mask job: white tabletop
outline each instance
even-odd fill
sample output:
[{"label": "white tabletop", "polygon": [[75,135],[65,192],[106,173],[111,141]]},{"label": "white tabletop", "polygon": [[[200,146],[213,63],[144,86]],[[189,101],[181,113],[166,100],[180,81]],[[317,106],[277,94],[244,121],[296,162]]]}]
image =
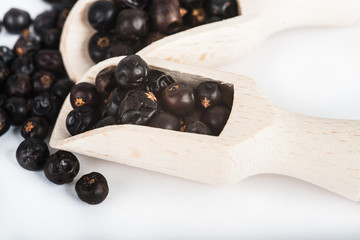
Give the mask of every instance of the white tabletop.
[{"label": "white tabletop", "polygon": [[[15,151],[22,139],[18,129],[12,128],[0,140],[0,239],[201,239],[360,239],[360,205],[307,183],[283,176],[267,175],[255,176],[231,186],[210,186],[156,173],[112,163],[79,156],[81,166],[79,174],[72,184],[58,186],[49,182],[42,172],[30,172],[21,168],[15,158]],[[270,100],[283,107],[300,113],[323,117],[354,119],[360,119],[360,25],[346,28],[321,28],[292,30],[278,34],[272,37],[251,57],[220,68],[220,69],[253,77],[266,93]],[[110,192],[107,199],[101,205],[91,206],[79,200],[74,189],[75,182],[81,176],[92,171],[101,172],[109,182]],[[10,7],[16,6],[30,11],[33,17],[49,6],[40,0],[0,0],[0,19]],[[12,46],[17,37],[7,35],[3,31],[0,35],[0,45]]]}]

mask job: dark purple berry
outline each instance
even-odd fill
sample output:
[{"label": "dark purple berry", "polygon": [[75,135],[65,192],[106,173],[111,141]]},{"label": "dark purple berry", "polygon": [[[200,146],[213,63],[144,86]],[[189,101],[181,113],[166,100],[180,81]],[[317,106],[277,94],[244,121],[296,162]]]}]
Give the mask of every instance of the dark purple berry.
[{"label": "dark purple berry", "polygon": [[107,181],[103,175],[99,173],[95,172],[93,172],[88,174],[81,177],[77,182],[75,186],[75,189],[78,196],[81,200],[89,204],[95,205],[100,203],[104,201],[109,193],[109,189]]},{"label": "dark purple berry", "polygon": [[153,93],[158,98],[160,98],[162,90],[166,88],[168,86],[175,82],[171,76],[165,74],[164,72],[156,70],[150,70],[148,74],[148,80],[146,83],[146,90]]},{"label": "dark purple berry", "polygon": [[127,88],[134,88],[138,87],[143,86],[147,80],[147,76],[148,74],[149,68],[147,64],[142,58],[137,55],[131,55],[122,59],[117,66],[115,72],[116,81],[118,86],[121,86]]},{"label": "dark purple berry", "polygon": [[10,64],[11,61],[15,58],[15,54],[14,54],[13,50],[5,46],[0,46],[0,61],[3,61],[6,65]]},{"label": "dark purple berry", "polygon": [[115,88],[111,93],[106,103],[106,109],[108,114],[116,118],[117,118],[118,112],[120,105],[124,98],[127,93],[127,91],[120,88]]},{"label": "dark purple berry", "polygon": [[24,139],[33,138],[37,138],[43,140],[48,136],[49,130],[49,125],[47,121],[43,118],[39,117],[31,117],[24,123],[21,129],[21,134]]},{"label": "dark purple berry", "polygon": [[207,0],[206,5],[206,9],[209,14],[213,16],[220,17],[221,19],[225,19],[237,16],[238,14],[238,10],[237,1],[235,0]]},{"label": "dark purple berry", "polygon": [[172,114],[167,112],[160,112],[162,113],[157,113],[151,120],[149,124],[149,126],[159,128],[179,131],[180,129],[181,124],[180,123],[180,119]]},{"label": "dark purple berry", "polygon": [[40,50],[36,55],[35,60],[37,68],[41,70],[49,71],[56,75],[63,75],[65,71],[65,70],[60,52],[57,50]]},{"label": "dark purple berry", "polygon": [[223,97],[221,89],[218,83],[214,82],[208,82],[210,81],[206,82],[202,82],[195,90],[196,101],[200,107],[205,109],[212,106],[219,105],[222,101],[222,97]]},{"label": "dark purple berry", "polygon": [[80,165],[78,160],[75,155],[69,152],[65,151],[57,151],[57,152],[49,156],[45,162],[44,169],[44,173],[48,180],[56,184],[60,185],[72,182],[74,178],[75,178],[79,171]]},{"label": "dark purple berry", "polygon": [[48,92],[44,92],[36,96],[31,102],[31,112],[33,116],[43,117],[44,118],[51,123],[55,121],[57,117],[58,113],[58,106],[56,101],[56,97]]},{"label": "dark purple berry", "polygon": [[14,46],[14,51],[18,57],[21,57],[37,51],[40,49],[40,44],[38,40],[35,37],[31,36],[29,31],[27,30],[25,31],[24,31],[20,37],[19,37]]},{"label": "dark purple berry", "polygon": [[99,95],[97,90],[95,86],[89,83],[83,82],[77,84],[71,89],[70,96],[70,102],[73,108],[84,106],[96,107],[99,103]]},{"label": "dark purple berry", "polygon": [[57,81],[53,84],[50,91],[52,95],[54,95],[59,102],[62,103],[71,90],[74,85],[74,82],[71,80],[67,78],[65,78]]},{"label": "dark purple berry", "polygon": [[13,60],[10,66],[10,68],[11,72],[15,73],[19,73],[28,75],[32,75],[35,71],[35,67],[33,57],[30,53],[29,55],[25,55],[21,57],[19,57]]},{"label": "dark purple berry", "polygon": [[188,85],[184,83],[173,83],[165,88],[162,93],[161,99],[164,107],[166,110],[176,115],[183,115],[189,112],[193,109],[195,105],[195,101],[194,92],[192,88]]},{"label": "dark purple berry", "polygon": [[61,31],[57,29],[53,28],[54,29],[48,29],[43,32],[41,36],[41,42],[44,48],[49,49],[57,49],[59,48],[61,33]]},{"label": "dark purple berry", "polygon": [[30,106],[27,100],[23,98],[17,97],[10,97],[12,98],[8,98],[4,106],[4,108],[8,114],[11,124],[17,126],[22,125],[28,118],[29,114]]},{"label": "dark purple berry", "polygon": [[91,26],[96,30],[101,32],[109,30],[113,28],[116,17],[117,12],[115,7],[113,3],[109,1],[101,0],[102,1],[97,1],[92,4],[89,8],[88,15],[88,20]]},{"label": "dark purple berry", "polygon": [[87,131],[93,128],[93,126],[97,123],[98,119],[98,115],[96,111],[96,110],[91,107],[87,106],[84,106],[76,108],[69,113],[66,119],[66,126],[69,133],[73,136]]},{"label": "dark purple berry", "polygon": [[21,143],[17,149],[16,154],[16,158],[21,167],[22,167],[28,170],[34,171],[41,170],[43,167],[45,162],[49,155],[49,150],[46,144],[46,143],[39,139],[33,138],[28,138]]},{"label": "dark purple berry", "polygon": [[56,27],[57,18],[58,16],[56,11],[52,10],[48,10],[38,15],[35,19],[33,25],[34,25],[34,29],[37,34],[41,36],[46,30],[51,29]]},{"label": "dark purple berry", "polygon": [[203,117],[203,122],[210,128],[213,134],[218,135],[219,135],[225,126],[230,114],[230,110],[227,107],[219,105],[221,106],[208,107]]},{"label": "dark purple berry", "polygon": [[90,57],[91,58],[93,62],[97,63],[106,59],[107,53],[115,38],[115,37],[112,33],[108,33],[106,32],[104,33],[96,33],[90,38],[88,46],[88,50]]},{"label": "dark purple berry", "polygon": [[31,79],[28,75],[22,74],[13,74],[8,77],[6,83],[5,88],[7,96],[11,97],[15,96],[16,97],[29,97],[32,91],[32,88]]},{"label": "dark purple berry", "polygon": [[3,20],[4,25],[6,29],[9,33],[18,34],[29,27],[31,23],[31,18],[28,12],[22,10],[17,8],[12,8],[7,12],[5,14]]},{"label": "dark purple berry", "polygon": [[110,94],[115,88],[116,84],[115,77],[115,71],[116,67],[115,66],[111,66],[105,68],[98,73],[95,79],[95,86],[98,92],[101,96],[104,99],[108,98]]},{"label": "dark purple berry", "polygon": [[166,34],[170,34],[174,33],[178,31],[182,28],[182,17],[180,13],[180,8],[178,0],[153,0],[150,6],[149,13],[152,21],[152,25],[154,29],[162,33]]},{"label": "dark purple berry", "polygon": [[194,133],[200,134],[211,135],[212,133],[209,127],[207,127],[204,123],[200,121],[196,121],[196,122],[191,123],[185,127],[185,132]]},{"label": "dark purple berry", "polygon": [[119,14],[116,20],[115,31],[120,37],[121,39],[126,40],[133,40],[144,37],[148,34],[149,30],[149,18],[148,14],[144,11],[139,9],[123,9]]},{"label": "dark purple berry", "polygon": [[95,126],[95,128],[101,128],[107,126],[114,125],[118,124],[117,123],[115,118],[111,116],[108,116],[104,118],[99,121]]},{"label": "dark purple berry", "polygon": [[134,54],[135,51],[133,47],[130,43],[121,40],[117,40],[113,42],[107,50],[106,53],[106,59],[109,58],[120,56],[125,56]]},{"label": "dark purple berry", "polygon": [[120,105],[118,112],[118,122],[121,124],[130,124],[143,125],[147,124],[150,120],[155,114],[157,110],[157,106],[158,106],[156,97],[151,92],[147,92],[139,90],[132,90],[129,91]]},{"label": "dark purple berry", "polygon": [[10,73],[9,69],[8,68],[5,63],[1,60],[0,61],[0,88],[3,88],[4,83],[5,85],[6,80]]},{"label": "dark purple berry", "polygon": [[146,7],[146,5],[152,0],[114,0],[117,5],[122,8],[129,8],[142,9]]},{"label": "dark purple berry", "polygon": [[56,78],[51,72],[40,70],[33,75],[32,79],[33,91],[37,94],[44,92],[49,92],[53,83],[56,81]]}]

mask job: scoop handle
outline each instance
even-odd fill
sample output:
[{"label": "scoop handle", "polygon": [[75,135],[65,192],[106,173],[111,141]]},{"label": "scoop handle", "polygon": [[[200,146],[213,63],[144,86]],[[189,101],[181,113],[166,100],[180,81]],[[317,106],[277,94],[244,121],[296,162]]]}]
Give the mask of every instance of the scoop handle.
[{"label": "scoop handle", "polygon": [[290,28],[306,26],[334,26],[354,24],[360,19],[360,0],[253,0],[237,0],[241,10],[241,16],[205,25],[172,35],[153,43],[137,53],[140,55],[148,57],[159,58],[187,64],[207,67],[212,66],[217,66],[246,57],[253,53],[264,40],[274,33]]},{"label": "scoop handle", "polygon": [[243,165],[243,171],[253,175],[263,173],[269,173],[285,175],[306,181],[336,193],[354,201],[360,201],[360,121],[328,119],[311,117],[293,113],[284,110],[278,109],[276,114],[278,119],[275,124],[259,133],[247,143],[241,145],[240,149],[237,150],[239,154],[246,151],[246,155],[241,157]]}]

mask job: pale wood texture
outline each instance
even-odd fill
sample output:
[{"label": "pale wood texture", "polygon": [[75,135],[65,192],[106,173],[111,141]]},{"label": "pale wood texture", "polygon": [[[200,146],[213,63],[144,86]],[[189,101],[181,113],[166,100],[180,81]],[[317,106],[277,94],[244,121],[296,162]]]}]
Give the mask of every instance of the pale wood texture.
[{"label": "pale wood texture", "polygon": [[[211,67],[245,57],[252,53],[266,38],[279,31],[290,28],[305,26],[336,26],[352,24],[358,22],[360,15],[360,0],[243,0],[238,0],[242,15],[234,18],[197,27],[164,38],[146,47],[137,54],[143,56],[164,59],[192,65]],[[87,70],[94,64],[90,58],[87,49],[89,39],[94,32],[87,20],[87,12],[89,7],[95,0],[79,0],[72,10],[65,24],[60,47],[66,69],[69,75],[73,80],[78,81]]]},{"label": "pale wood texture", "polygon": [[[175,81],[183,81],[195,86],[200,82],[210,79],[219,82],[226,92],[233,85],[234,93],[233,108],[228,121],[220,136],[216,137],[158,129],[144,126],[124,125],[112,126],[94,130],[75,136],[71,137],[66,129],[65,122],[66,116],[72,110],[69,99],[66,100],[57,120],[50,142],[51,147],[66,150],[101,159],[112,161],[197,181],[212,184],[223,184],[236,183],[242,179],[256,174],[269,173],[281,174],[304,180],[356,201],[360,200],[360,121],[354,121],[314,118],[289,112],[274,105],[266,99],[262,91],[252,79],[243,76],[165,61],[157,59],[145,58],[151,67],[162,70],[174,77]],[[121,58],[113,58],[100,63],[89,70],[84,76],[81,81],[93,83],[98,72],[107,66],[117,65]]]}]

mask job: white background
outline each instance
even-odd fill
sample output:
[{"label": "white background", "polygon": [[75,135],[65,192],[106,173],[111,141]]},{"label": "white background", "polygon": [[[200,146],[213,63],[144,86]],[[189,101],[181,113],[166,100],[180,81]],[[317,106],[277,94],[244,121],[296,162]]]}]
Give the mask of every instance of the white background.
[{"label": "white background", "polygon": [[[360,204],[345,199],[307,183],[283,176],[265,175],[252,177],[232,186],[218,187],[205,185],[160,174],[107,162],[79,157],[81,167],[79,175],[74,182],[82,175],[92,171],[98,171],[104,174],[108,180],[110,188],[109,196],[102,204],[95,206],[87,205],[78,199],[74,190],[74,183],[62,186],[54,185],[47,180],[42,172],[29,172],[20,167],[15,158],[16,148],[22,140],[18,129],[11,128],[9,132],[0,138],[0,239],[186,239],[360,239]],[[270,100],[283,107],[300,113],[324,117],[354,119],[360,120],[360,25],[346,28],[308,29],[293,30],[277,34],[269,39],[251,58],[221,67],[221,69],[250,76],[262,87]],[[39,0],[0,0],[0,19],[11,6],[21,7],[31,12],[33,18],[48,6]],[[6,35],[3,31],[0,35],[0,45],[12,45],[16,37]]]}]

